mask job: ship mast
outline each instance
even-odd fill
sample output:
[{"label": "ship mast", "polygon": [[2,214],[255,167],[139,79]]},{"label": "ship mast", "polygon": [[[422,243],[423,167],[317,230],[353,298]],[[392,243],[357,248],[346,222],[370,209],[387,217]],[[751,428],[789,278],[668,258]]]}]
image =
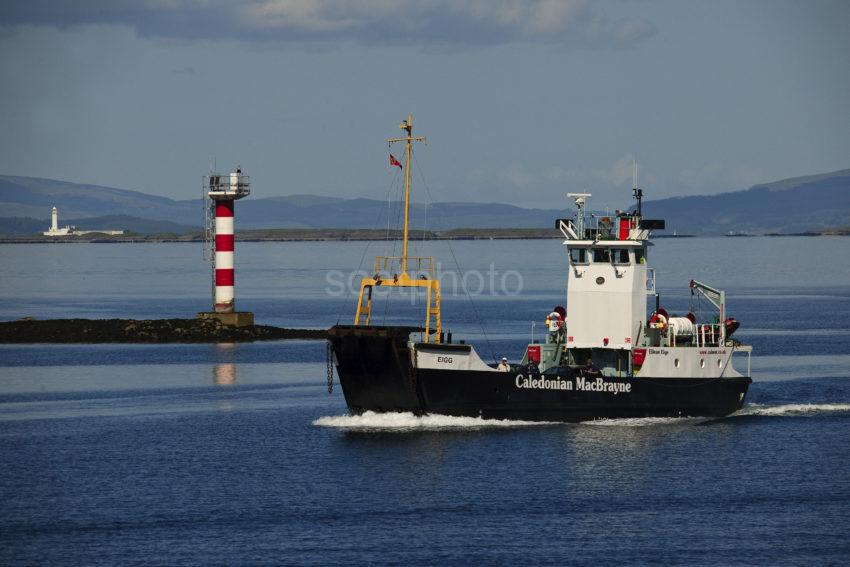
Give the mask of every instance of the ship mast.
[{"label": "ship mast", "polygon": [[409,114],[407,119],[398,126],[408,134],[404,137],[392,138],[388,139],[388,146],[392,146],[392,143],[405,142],[405,162],[404,164],[405,176],[404,230],[403,235],[403,247],[401,269],[402,273],[407,274],[408,243],[409,227],[409,216],[410,194],[411,172],[412,142],[417,141],[426,142],[426,137],[414,137],[412,134],[412,114]]},{"label": "ship mast", "polygon": [[405,154],[403,168],[405,172],[404,230],[402,254],[400,257],[390,256],[377,256],[375,260],[372,276],[364,277],[361,281],[357,310],[355,315],[354,326],[370,325],[373,302],[373,291],[376,287],[419,288],[426,292],[426,305],[423,332],[423,342],[442,343],[440,282],[436,274],[433,257],[408,257],[409,221],[412,151],[412,142],[425,142],[426,138],[412,135],[412,114],[407,117],[399,126],[406,132],[405,136],[388,139],[388,145],[405,142]]}]

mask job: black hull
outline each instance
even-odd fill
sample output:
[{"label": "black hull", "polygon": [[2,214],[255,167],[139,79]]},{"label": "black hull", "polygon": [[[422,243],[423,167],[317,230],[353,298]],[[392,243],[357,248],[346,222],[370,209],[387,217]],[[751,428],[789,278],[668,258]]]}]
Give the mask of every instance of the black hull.
[{"label": "black hull", "polygon": [[409,334],[420,329],[413,327],[359,327],[337,326],[329,330],[329,340],[332,344],[337,371],[346,401],[351,411],[358,414],[367,411],[386,412],[390,411],[424,413],[417,387],[416,375],[410,361],[407,343]]},{"label": "black hull", "polygon": [[[478,416],[488,419],[506,419],[530,421],[556,421],[575,422],[605,418],[662,417],[701,416],[722,417],[741,409],[751,379],[747,378],[695,379],[646,378],[642,377],[624,379],[575,377],[558,380],[556,376],[481,372],[458,372],[434,370],[422,370],[418,372],[423,392],[423,406],[427,413],[463,416]],[[532,382],[545,380],[572,386],[573,390],[531,389],[517,389],[517,382],[525,380]],[[580,390],[576,389],[577,381],[596,387],[600,382],[603,386],[620,384],[630,390],[616,393]]]},{"label": "black hull", "polygon": [[697,416],[719,417],[731,414],[742,407],[751,379],[747,377],[735,378],[690,378],[684,379],[644,377],[612,378],[598,376],[501,373],[484,371],[417,369],[411,364],[407,342],[410,328],[388,327],[348,327],[336,326],[329,333],[335,356],[338,376],[351,413],[392,411],[531,421],[552,421],[575,422],[604,418],[660,417]]}]

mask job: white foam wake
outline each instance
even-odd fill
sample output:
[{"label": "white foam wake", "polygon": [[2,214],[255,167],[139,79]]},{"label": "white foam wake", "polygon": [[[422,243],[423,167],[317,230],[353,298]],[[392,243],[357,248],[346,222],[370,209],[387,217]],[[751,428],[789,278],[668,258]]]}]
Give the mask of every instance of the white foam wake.
[{"label": "white foam wake", "polygon": [[[408,412],[398,412],[378,413],[369,411],[359,415],[345,415],[320,417],[312,422],[313,426],[358,430],[384,430],[393,431],[510,428],[546,425],[551,425],[555,422],[544,422],[513,420],[504,420],[449,416],[436,414],[418,416]],[[756,404],[749,404],[737,412],[732,416],[803,416],[824,413],[850,412],[850,404],[790,404],[771,406]],[[622,427],[684,426],[698,425],[719,418],[699,417],[645,417],[634,418],[599,419],[583,422],[579,425]]]},{"label": "white foam wake", "polygon": [[834,413],[850,411],[850,404],[788,404],[773,406],[769,406],[757,404],[749,404],[734,414],[735,416],[745,415],[776,416],[812,415],[822,413]]},{"label": "white foam wake", "polygon": [[698,417],[645,417],[641,418],[609,418],[593,420],[581,422],[582,425],[625,427],[637,427],[668,426],[697,425],[711,420],[716,418]]},{"label": "white foam wake", "polygon": [[394,430],[398,431],[413,430],[472,429],[522,427],[542,425],[547,425],[547,422],[540,422],[509,420],[503,420],[448,416],[436,414],[417,416],[409,412],[401,412],[379,413],[368,411],[360,415],[327,416],[319,418],[312,422],[315,426],[360,430]]}]

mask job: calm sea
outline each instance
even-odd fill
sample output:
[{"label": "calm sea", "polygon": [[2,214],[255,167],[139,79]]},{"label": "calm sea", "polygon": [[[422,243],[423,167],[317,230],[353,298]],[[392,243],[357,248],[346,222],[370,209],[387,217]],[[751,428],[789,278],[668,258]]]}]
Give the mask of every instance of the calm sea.
[{"label": "calm sea", "polygon": [[[0,564],[21,564],[437,564],[698,564],[703,565],[848,564],[850,557],[850,241],[845,238],[788,238],[659,239],[650,254],[663,304],[669,311],[710,310],[686,292],[692,277],[728,291],[729,312],[742,323],[736,337],[754,346],[753,382],[745,409],[729,418],[611,420],[571,425],[542,425],[406,415],[349,417],[338,386],[328,395],[324,343],[303,341],[225,345],[0,345]],[[210,307],[210,275],[197,244],[111,245],[0,245],[0,321],[24,317],[189,317]],[[559,241],[418,242],[415,247],[442,260],[444,326],[473,343],[484,357],[517,357],[553,307],[564,302],[565,260]],[[237,248],[237,305],[255,312],[258,324],[321,328],[353,319],[355,297],[346,289],[351,272],[371,269],[371,256],[394,252],[392,243],[238,243]],[[377,322],[395,323],[419,316],[420,298],[390,297],[376,312]]]}]

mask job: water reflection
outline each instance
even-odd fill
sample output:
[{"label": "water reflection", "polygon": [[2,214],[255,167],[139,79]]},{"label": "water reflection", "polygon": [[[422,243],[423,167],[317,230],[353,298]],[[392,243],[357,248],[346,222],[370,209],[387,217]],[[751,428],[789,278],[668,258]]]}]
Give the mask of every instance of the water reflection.
[{"label": "water reflection", "polygon": [[236,384],[236,365],[233,363],[216,363],[213,368],[213,379],[216,386],[231,386]]},{"label": "water reflection", "polygon": [[236,343],[216,343],[215,346],[214,356],[215,362],[213,366],[213,383],[217,386],[233,386],[236,382],[236,365],[235,361],[236,347]]}]

